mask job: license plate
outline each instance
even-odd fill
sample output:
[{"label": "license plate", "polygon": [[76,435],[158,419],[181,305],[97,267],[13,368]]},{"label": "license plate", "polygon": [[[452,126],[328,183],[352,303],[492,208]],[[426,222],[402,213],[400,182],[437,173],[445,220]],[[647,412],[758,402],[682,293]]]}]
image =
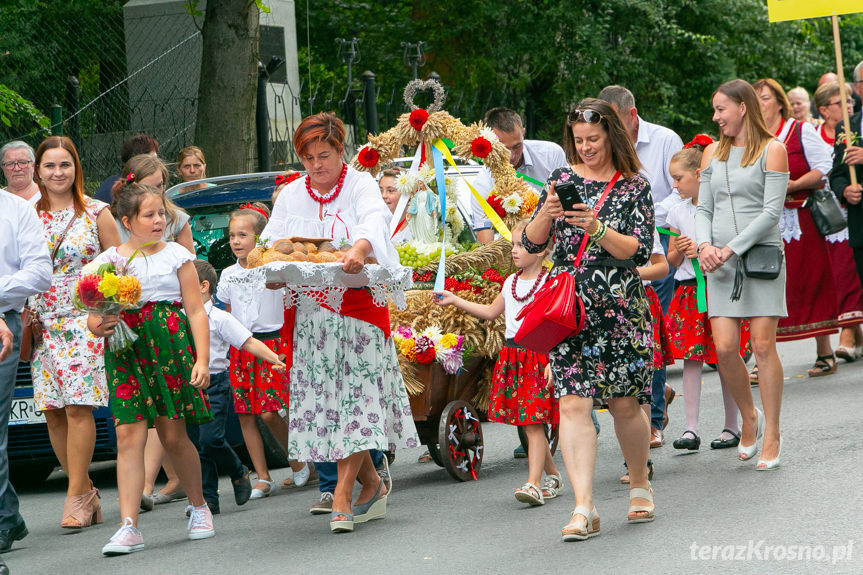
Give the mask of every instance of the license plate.
[{"label": "license plate", "polygon": [[42,412],[36,410],[33,398],[23,398],[19,399],[14,399],[12,403],[9,421],[9,425],[17,425],[37,423],[45,423],[46,421]]}]

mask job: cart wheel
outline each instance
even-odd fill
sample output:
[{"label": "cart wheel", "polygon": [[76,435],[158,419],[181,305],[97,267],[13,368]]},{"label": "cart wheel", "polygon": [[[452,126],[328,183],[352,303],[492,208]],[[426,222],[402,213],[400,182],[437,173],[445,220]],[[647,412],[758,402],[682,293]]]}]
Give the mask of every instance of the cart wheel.
[{"label": "cart wheel", "polygon": [[481,426],[476,409],[468,402],[460,400],[455,400],[446,405],[440,417],[439,436],[439,453],[443,461],[443,466],[453,478],[459,481],[476,480],[481,466],[484,446]]},{"label": "cart wheel", "polygon": [[435,463],[440,467],[444,467],[443,459],[440,452],[439,445],[430,443],[427,446],[429,454],[434,463]]},{"label": "cart wheel", "polygon": [[[548,441],[551,454],[554,455],[558,447],[559,439],[559,426],[556,424],[545,424],[545,434]],[[528,439],[526,434],[523,429],[523,426],[517,426],[518,434],[521,445],[526,453],[528,453]]]}]

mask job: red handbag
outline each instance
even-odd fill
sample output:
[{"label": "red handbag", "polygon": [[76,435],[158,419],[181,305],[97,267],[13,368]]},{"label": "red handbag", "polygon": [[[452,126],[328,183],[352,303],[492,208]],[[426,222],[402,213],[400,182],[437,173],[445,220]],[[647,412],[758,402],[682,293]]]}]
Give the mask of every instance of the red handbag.
[{"label": "red handbag", "polygon": [[[583,328],[585,320],[585,306],[577,293],[575,279],[569,272],[562,272],[550,280],[537,291],[532,301],[523,307],[515,317],[522,322],[514,338],[516,343],[537,353],[546,354],[568,337],[577,333]],[[594,217],[598,214],[604,202],[620,175],[619,170],[607,185],[594,208]],[[590,237],[585,232],[573,267],[578,268]]]}]

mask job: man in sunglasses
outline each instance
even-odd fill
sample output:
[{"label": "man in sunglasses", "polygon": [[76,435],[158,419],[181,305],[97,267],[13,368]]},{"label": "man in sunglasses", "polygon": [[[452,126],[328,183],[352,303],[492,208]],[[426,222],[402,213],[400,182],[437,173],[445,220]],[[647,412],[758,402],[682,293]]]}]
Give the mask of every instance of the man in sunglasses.
[{"label": "man in sunglasses", "polygon": [[6,143],[0,150],[0,162],[7,185],[7,191],[27,201],[33,206],[42,197],[37,184],[34,180],[35,153],[32,147],[25,142],[17,140]]},{"label": "man in sunglasses", "polygon": [[[493,130],[499,141],[510,151],[510,162],[517,172],[526,176],[524,180],[539,193],[553,170],[567,165],[565,154],[560,145],[545,141],[524,139],[525,130],[520,115],[513,110],[501,106],[490,110],[485,114],[484,122]],[[478,241],[485,244],[494,240],[494,230],[490,221],[476,200],[472,198],[473,226]],[[494,182],[490,172],[484,168],[479,173],[474,184],[475,189],[486,198],[494,187]]]},{"label": "man in sunglasses", "polygon": [[[681,200],[679,193],[673,188],[673,181],[668,170],[671,157],[684,146],[681,138],[670,129],[646,121],[638,115],[633,94],[623,86],[613,85],[605,87],[599,94],[598,98],[609,102],[618,114],[627,130],[642,166],[642,173],[649,181],[655,208],[655,226],[667,227],[666,218],[669,208]],[[664,443],[663,430],[667,424],[667,406],[676,394],[670,386],[666,389],[666,369],[655,370],[652,389],[651,428],[651,448],[659,447]],[[667,311],[674,292],[674,268],[670,267],[669,275],[652,283],[664,312]],[[670,236],[662,235],[660,239],[667,255]]]}]

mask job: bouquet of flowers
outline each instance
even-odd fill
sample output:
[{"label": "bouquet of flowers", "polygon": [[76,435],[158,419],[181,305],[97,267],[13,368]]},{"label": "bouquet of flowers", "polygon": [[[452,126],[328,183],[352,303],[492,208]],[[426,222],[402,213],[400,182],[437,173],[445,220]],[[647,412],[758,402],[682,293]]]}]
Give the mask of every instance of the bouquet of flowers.
[{"label": "bouquet of flowers", "polygon": [[[118,315],[124,310],[136,308],[141,294],[141,284],[136,276],[125,273],[126,265],[131,258],[124,263],[111,261],[104,263],[91,262],[82,268],[82,275],[76,283],[73,299],[73,303],[78,309],[103,315]],[[114,333],[107,338],[108,349],[116,353],[120,353],[130,348],[138,337],[121,318],[114,329]]]},{"label": "bouquet of flowers", "polygon": [[409,326],[401,326],[393,334],[393,339],[399,352],[409,360],[423,364],[429,364],[435,361],[439,362],[448,374],[458,374],[470,352],[464,344],[464,336],[441,332],[439,328],[433,326],[416,333]]}]

